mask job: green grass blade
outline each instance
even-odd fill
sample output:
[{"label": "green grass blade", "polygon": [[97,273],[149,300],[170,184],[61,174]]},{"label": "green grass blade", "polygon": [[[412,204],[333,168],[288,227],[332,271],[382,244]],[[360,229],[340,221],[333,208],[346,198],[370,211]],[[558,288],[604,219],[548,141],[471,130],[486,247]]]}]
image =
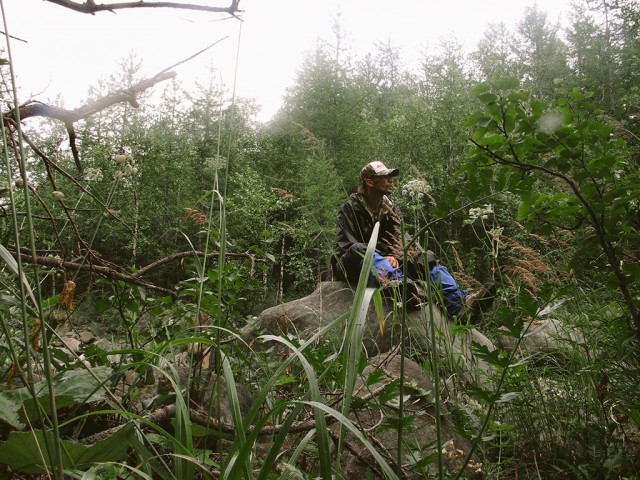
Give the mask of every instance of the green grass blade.
[{"label": "green grass blade", "polygon": [[[321,410],[314,408],[314,417],[316,425],[318,449],[321,476],[325,480],[331,479],[331,471],[329,441],[329,437],[324,416]],[[321,403],[322,399],[315,373],[311,365],[304,356],[293,344],[284,338],[268,335],[266,339],[280,342],[286,345],[299,359],[307,375],[309,383],[311,397],[316,403]]]},{"label": "green grass blade", "polygon": [[[226,384],[229,404],[236,432],[237,445],[242,449],[246,442],[245,427],[240,409],[239,401],[235,381],[228,358],[222,351],[221,353],[223,372]],[[253,477],[251,466],[251,456],[248,454],[242,458],[238,457],[234,458],[233,462],[242,461],[245,478],[252,479]],[[226,475],[223,475],[223,478],[230,478]]]},{"label": "green grass blade", "polygon": [[[350,410],[361,356],[366,314],[375,289],[367,287],[369,276],[372,266],[380,225],[377,221],[372,233],[363,262],[358,284],[348,322],[346,347],[344,353],[344,365],[346,370],[343,396],[342,415],[347,417]],[[337,461],[338,467],[340,463],[340,456],[343,446],[344,429],[340,426]]]},{"label": "green grass blade", "polygon": [[38,301],[37,303],[32,290],[23,272],[19,272],[18,264],[9,251],[0,243],[0,257],[19,278],[23,285],[30,298],[33,303],[34,307],[38,308]]},{"label": "green grass blade", "polygon": [[328,406],[321,403],[310,401],[301,402],[323,411],[327,414],[337,419],[340,423],[343,426],[354,434],[370,452],[380,467],[386,478],[394,480],[399,478],[383,457],[369,441],[361,431],[345,416],[336,410]]},{"label": "green grass blade", "polygon": [[[256,396],[248,413],[245,417],[245,426],[248,428],[261,410],[268,396],[272,391],[277,381],[285,370],[297,357],[291,356],[281,362]],[[271,470],[277,459],[278,453],[286,438],[288,430],[302,409],[302,405],[297,405],[282,426],[282,430],[272,445],[271,450],[263,462],[259,479],[262,480],[269,477]],[[247,439],[246,443],[239,453],[240,456],[247,455],[251,447],[257,440],[260,435],[261,426],[265,425],[271,415],[283,408],[280,404],[273,408],[259,419]],[[319,339],[338,326],[343,324],[348,315],[343,315],[336,318],[320,329],[302,346],[298,349],[299,353],[316,344]],[[223,470],[230,469],[229,478],[238,478],[240,474],[236,466],[227,465]],[[230,451],[238,449],[234,441]],[[263,339],[265,337],[259,337],[255,340]]]}]

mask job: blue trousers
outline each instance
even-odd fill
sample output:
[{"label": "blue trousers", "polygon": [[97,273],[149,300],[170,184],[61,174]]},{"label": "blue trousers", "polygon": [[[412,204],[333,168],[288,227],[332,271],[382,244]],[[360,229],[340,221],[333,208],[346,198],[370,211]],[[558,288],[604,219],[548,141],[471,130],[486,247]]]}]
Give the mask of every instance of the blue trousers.
[{"label": "blue trousers", "polygon": [[[441,291],[447,312],[452,317],[459,313],[468,294],[465,290],[460,289],[456,281],[446,267],[438,264],[430,270],[432,285]],[[400,269],[392,267],[388,260],[378,253],[374,253],[373,262],[373,269],[369,274],[368,286],[379,287],[385,282],[380,279],[396,280],[401,280],[405,277]],[[407,278],[408,283],[413,283],[413,281]]]},{"label": "blue trousers", "polygon": [[382,282],[384,285],[384,279],[393,280],[400,280],[404,277],[400,269],[392,267],[389,261],[384,257],[378,253],[374,253],[373,260],[373,270],[369,272],[369,279],[368,284],[369,286],[380,287]]}]

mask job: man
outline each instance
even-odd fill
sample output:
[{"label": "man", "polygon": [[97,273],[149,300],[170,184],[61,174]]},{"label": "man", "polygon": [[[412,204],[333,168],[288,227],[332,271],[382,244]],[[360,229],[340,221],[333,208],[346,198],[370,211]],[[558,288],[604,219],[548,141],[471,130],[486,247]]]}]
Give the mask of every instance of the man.
[{"label": "man", "polygon": [[[373,161],[364,166],[360,173],[360,187],[342,206],[337,216],[336,229],[336,242],[332,259],[332,267],[336,278],[357,285],[363,259],[376,222],[381,222],[373,260],[374,271],[369,276],[369,286],[384,287],[391,285],[402,279],[403,247],[400,224],[400,212],[390,196],[393,190],[394,179],[399,173],[399,169],[389,169],[381,161]],[[474,296],[468,296],[467,292],[459,288],[455,280],[444,266],[440,265],[435,254],[427,250],[428,269],[433,283],[438,285],[449,315],[454,316],[459,314],[466,302],[471,306],[478,305]],[[407,255],[407,280],[411,297],[409,302],[415,304],[424,300],[422,290],[412,279],[425,279],[427,266],[417,247],[410,249]],[[411,239],[406,235],[405,244]],[[490,292],[482,292],[483,297]]]},{"label": "man", "polygon": [[[353,284],[358,282],[363,257],[376,222],[381,222],[374,257],[377,272],[384,270],[377,280],[382,283],[387,279],[402,279],[402,274],[399,269],[402,258],[402,245],[400,237],[400,213],[390,196],[393,190],[394,177],[399,174],[399,169],[389,169],[381,162],[371,162],[362,169],[360,175],[360,187],[342,206],[338,215],[336,227],[337,238],[332,262],[336,276]],[[417,255],[408,260],[419,261]],[[372,277],[369,284],[375,284],[376,280]]]}]

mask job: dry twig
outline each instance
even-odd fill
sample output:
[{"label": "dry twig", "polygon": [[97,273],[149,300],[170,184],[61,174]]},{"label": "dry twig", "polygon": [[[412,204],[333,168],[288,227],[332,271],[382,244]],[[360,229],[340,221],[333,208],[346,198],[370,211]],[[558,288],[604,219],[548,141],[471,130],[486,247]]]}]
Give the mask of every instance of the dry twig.
[{"label": "dry twig", "polygon": [[226,13],[232,16],[242,11],[238,10],[239,0],[232,0],[229,6],[225,7],[221,7],[171,2],[147,2],[141,1],[123,2],[107,4],[96,4],[94,0],[87,0],[84,2],[80,2],[68,0],[44,0],[49,2],[72,10],[81,13],[94,15],[99,12],[108,11],[113,13],[117,10],[140,8],[168,8],[208,12],[215,13]]}]

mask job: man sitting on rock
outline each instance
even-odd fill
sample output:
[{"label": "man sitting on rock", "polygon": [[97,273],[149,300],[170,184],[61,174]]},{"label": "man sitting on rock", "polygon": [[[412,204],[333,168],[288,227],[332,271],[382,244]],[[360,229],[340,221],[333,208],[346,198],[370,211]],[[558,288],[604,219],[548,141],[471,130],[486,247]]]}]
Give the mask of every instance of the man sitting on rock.
[{"label": "man sitting on rock", "polygon": [[[393,190],[393,180],[399,173],[399,169],[389,169],[382,162],[374,161],[364,166],[360,174],[360,186],[357,192],[352,194],[342,206],[337,216],[336,231],[337,237],[332,258],[332,267],[336,279],[349,282],[352,286],[357,285],[364,256],[376,222],[381,222],[373,260],[374,271],[370,272],[368,286],[381,288],[397,286],[405,276],[401,270],[403,259],[403,245],[401,237],[400,211],[390,196]],[[421,287],[411,279],[423,279],[428,268],[433,284],[439,287],[447,311],[450,316],[460,316],[464,307],[470,312],[472,321],[476,320],[481,310],[488,308],[486,299],[494,297],[495,289],[490,285],[472,295],[459,288],[455,280],[446,267],[440,264],[435,254],[430,250],[426,252],[427,265],[425,265],[424,256],[413,246],[407,253],[407,280],[409,293],[408,306],[415,306],[424,301],[424,294]],[[405,244],[411,240],[407,234]]]}]

